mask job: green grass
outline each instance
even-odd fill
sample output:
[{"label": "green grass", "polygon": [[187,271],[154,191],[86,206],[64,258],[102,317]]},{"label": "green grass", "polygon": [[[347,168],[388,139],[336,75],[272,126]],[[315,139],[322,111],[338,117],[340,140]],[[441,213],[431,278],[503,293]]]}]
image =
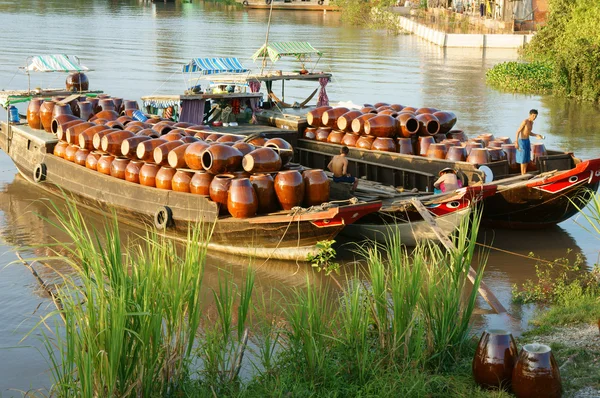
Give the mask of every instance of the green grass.
[{"label": "green grass", "polygon": [[529,63],[509,61],[497,64],[486,72],[486,81],[488,85],[500,90],[510,92],[545,94],[551,92],[553,88],[552,68],[549,64],[540,62],[533,62]]}]

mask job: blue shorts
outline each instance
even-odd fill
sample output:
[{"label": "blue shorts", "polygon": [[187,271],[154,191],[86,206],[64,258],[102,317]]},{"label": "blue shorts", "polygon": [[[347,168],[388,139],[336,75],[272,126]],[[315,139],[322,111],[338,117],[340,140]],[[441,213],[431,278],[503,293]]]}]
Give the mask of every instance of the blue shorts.
[{"label": "blue shorts", "polygon": [[354,182],[356,178],[351,176],[347,176],[337,177],[333,176],[333,181],[337,183],[337,182],[354,183]]},{"label": "blue shorts", "polygon": [[530,140],[528,139],[520,139],[518,140],[519,148],[516,154],[516,162],[520,164],[525,164],[530,162],[531,160],[531,149]]}]

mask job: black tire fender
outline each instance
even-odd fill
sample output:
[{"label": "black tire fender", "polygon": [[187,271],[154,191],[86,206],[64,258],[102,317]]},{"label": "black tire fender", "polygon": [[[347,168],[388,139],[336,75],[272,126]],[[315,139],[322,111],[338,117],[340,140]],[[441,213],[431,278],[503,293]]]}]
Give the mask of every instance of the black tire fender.
[{"label": "black tire fender", "polygon": [[271,4],[272,0],[265,0],[265,2],[267,5]]},{"label": "black tire fender", "polygon": [[162,206],[157,209],[154,215],[154,223],[155,227],[159,230],[164,230],[169,227],[173,224],[172,210],[166,206]]},{"label": "black tire fender", "polygon": [[323,5],[324,4],[324,0],[318,0],[318,5]]},{"label": "black tire fender", "polygon": [[245,0],[241,3],[245,6],[248,6],[249,4],[248,0]]},{"label": "black tire fender", "polygon": [[34,168],[33,174],[33,178],[34,182],[38,183],[43,181],[46,180],[47,172],[47,168],[45,164],[43,163],[38,163]]}]

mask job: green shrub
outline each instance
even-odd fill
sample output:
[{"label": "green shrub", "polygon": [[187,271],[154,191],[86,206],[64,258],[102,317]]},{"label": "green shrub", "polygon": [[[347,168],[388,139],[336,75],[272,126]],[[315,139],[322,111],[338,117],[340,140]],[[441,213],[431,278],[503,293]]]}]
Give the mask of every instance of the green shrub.
[{"label": "green shrub", "polygon": [[504,91],[542,94],[551,92],[553,88],[553,69],[549,64],[540,62],[523,63],[511,61],[498,64],[486,72],[486,80],[488,84],[496,88]]}]

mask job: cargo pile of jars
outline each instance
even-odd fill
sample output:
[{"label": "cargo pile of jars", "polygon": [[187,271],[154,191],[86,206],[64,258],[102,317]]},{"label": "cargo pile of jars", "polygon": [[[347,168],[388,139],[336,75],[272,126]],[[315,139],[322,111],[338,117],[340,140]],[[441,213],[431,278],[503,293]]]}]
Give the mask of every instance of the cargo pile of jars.
[{"label": "cargo pile of jars", "polygon": [[101,173],[145,186],[208,196],[219,205],[221,215],[228,213],[237,218],[245,218],[300,206],[315,206],[329,200],[329,181],[323,170],[304,170],[289,163],[293,156],[293,149],[288,142],[280,138],[266,139],[258,136],[245,142],[245,136],[216,133],[207,126],[175,122],[158,118],[149,118],[144,122],[134,120],[133,115],[138,109],[138,103],[100,95],[99,98],[82,97],[67,104],[60,104],[61,97],[50,101],[32,100],[27,111],[29,127],[55,133],[59,140],[54,149],[55,155]]},{"label": "cargo pile of jars", "polygon": [[[304,131],[303,138],[308,139],[370,150],[393,152],[456,161],[465,161],[476,164],[484,164],[503,160],[507,160],[511,171],[518,172],[516,160],[516,148],[508,136],[495,138],[492,134],[482,134],[470,140],[462,130],[452,130],[457,121],[454,113],[431,108],[416,108],[397,104],[377,103],[373,105],[366,104],[359,110],[342,107],[322,106],[307,113],[307,121],[310,126]],[[532,167],[535,168],[535,158],[546,155],[544,144],[532,144]]]}]

